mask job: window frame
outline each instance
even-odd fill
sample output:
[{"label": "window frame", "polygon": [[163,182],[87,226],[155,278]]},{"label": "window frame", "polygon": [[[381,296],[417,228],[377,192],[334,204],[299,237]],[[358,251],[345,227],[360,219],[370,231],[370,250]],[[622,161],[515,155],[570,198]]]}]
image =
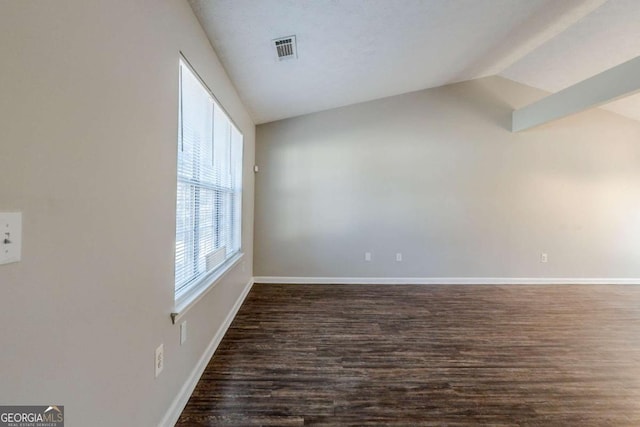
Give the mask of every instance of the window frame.
[{"label": "window frame", "polygon": [[[243,185],[244,155],[244,135],[231,116],[216,97],[188,60],[180,53],[178,68],[178,117],[176,155],[176,186],[175,191],[176,199],[174,215],[176,222],[174,233],[174,277],[173,281],[175,310],[171,315],[174,322],[194,304],[198,301],[224,277],[244,256],[242,236]],[[178,223],[178,195],[180,184],[188,181],[180,178],[180,152],[183,141],[183,126],[182,115],[183,109],[182,72],[184,66],[202,86],[212,101],[212,126],[216,107],[221,111],[240,137],[239,163],[235,164],[230,159],[229,168],[237,168],[236,172],[237,183],[231,182],[228,193],[232,198],[237,197],[237,203],[231,202],[231,208],[237,207],[239,220],[236,220],[236,213],[230,214],[230,233],[235,233],[234,227],[237,223],[238,249],[225,259],[222,263],[211,270],[193,277],[177,288],[176,275],[176,262]],[[200,215],[194,215],[189,219],[195,234],[199,233],[198,223],[201,219]],[[224,227],[213,227],[214,240],[217,241]],[[233,152],[233,143],[230,141],[229,152]],[[198,182],[204,188],[207,184],[198,180],[193,180]],[[212,154],[214,149],[216,140],[212,139]],[[194,203],[196,196],[192,196],[189,203]],[[198,258],[194,258],[194,267],[198,262]],[[232,128],[228,138],[232,138]],[[218,190],[225,190],[222,185]],[[220,224],[216,219],[214,224]],[[216,213],[217,217],[221,213]]]}]

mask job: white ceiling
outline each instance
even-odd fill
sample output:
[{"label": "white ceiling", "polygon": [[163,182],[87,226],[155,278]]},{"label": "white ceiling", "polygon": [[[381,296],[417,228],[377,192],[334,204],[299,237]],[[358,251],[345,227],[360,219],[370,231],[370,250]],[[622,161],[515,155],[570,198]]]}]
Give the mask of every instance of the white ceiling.
[{"label": "white ceiling", "polygon": [[[604,4],[564,31],[505,70],[500,75],[525,84],[552,92],[556,92],[640,55],[640,0],[608,0]],[[640,121],[640,95],[635,95],[608,104],[604,108]]]},{"label": "white ceiling", "polygon": [[[189,0],[255,122],[261,123],[494,74],[549,91],[556,91],[640,55],[640,0]],[[297,37],[299,58],[295,60],[277,61],[271,39],[293,34]],[[607,105],[614,111],[640,120],[640,96],[635,96]]]}]

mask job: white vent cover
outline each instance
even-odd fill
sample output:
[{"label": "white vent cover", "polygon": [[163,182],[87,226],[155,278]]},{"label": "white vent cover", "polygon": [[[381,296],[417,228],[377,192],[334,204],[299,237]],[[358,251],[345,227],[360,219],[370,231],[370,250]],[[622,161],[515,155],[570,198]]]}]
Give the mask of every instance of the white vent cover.
[{"label": "white vent cover", "polygon": [[297,58],[296,40],[294,36],[290,36],[286,37],[280,38],[273,40],[278,60],[294,59]]}]

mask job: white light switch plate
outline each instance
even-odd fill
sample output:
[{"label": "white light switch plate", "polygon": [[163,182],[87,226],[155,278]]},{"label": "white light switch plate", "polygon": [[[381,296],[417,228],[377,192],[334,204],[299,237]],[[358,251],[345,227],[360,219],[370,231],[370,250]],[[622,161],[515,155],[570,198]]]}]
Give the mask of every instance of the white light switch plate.
[{"label": "white light switch plate", "polygon": [[21,261],[22,237],[22,213],[12,212],[14,213],[0,213],[0,265],[17,262]]}]

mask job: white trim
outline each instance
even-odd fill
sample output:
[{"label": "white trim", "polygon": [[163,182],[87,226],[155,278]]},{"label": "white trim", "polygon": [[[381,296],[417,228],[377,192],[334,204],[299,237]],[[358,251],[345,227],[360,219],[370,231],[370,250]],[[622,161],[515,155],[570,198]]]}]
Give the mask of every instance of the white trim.
[{"label": "white trim", "polygon": [[485,277],[405,277],[390,278],[370,277],[298,277],[258,276],[253,278],[255,283],[272,284],[375,284],[398,285],[402,284],[433,285],[439,284],[448,285],[515,285],[538,284],[609,284],[640,285],[640,278],[521,278],[495,277],[491,278]]},{"label": "white trim", "polygon": [[173,325],[192,307],[220,282],[223,277],[237,265],[244,255],[242,251],[227,260],[222,265],[205,277],[197,284],[184,291],[177,299],[171,317]]},{"label": "white trim", "polygon": [[640,57],[636,57],[626,62],[616,66],[541,99],[533,103],[513,111],[512,116],[512,132],[523,131],[591,108],[595,108],[618,99],[636,94],[640,91]]},{"label": "white trim", "polygon": [[159,427],[173,426],[177,422],[200,378],[213,355],[251,289],[254,283],[252,278],[245,286],[241,294],[207,347],[204,353],[200,358],[189,376],[172,403],[159,425]]}]

